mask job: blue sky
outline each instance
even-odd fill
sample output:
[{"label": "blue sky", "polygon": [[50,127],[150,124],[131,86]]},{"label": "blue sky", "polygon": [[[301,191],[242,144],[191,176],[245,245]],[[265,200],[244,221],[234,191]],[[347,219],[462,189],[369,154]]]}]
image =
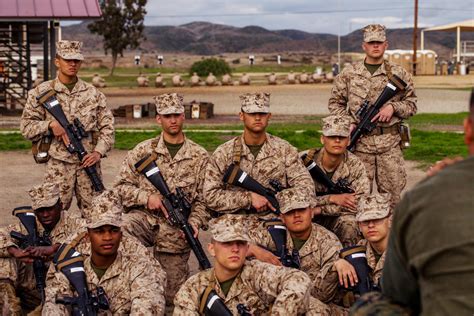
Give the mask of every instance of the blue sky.
[{"label": "blue sky", "polygon": [[[371,23],[381,23],[390,28],[412,27],[414,20],[414,0],[294,0],[209,0],[205,1],[187,0],[174,0],[170,1],[154,0],[148,0],[147,7],[146,25],[178,25],[196,21],[205,21],[236,26],[258,25],[272,30],[283,29],[297,29],[317,33],[346,34]],[[418,23],[419,27],[430,27],[474,18],[474,0],[419,0],[419,14]]]}]

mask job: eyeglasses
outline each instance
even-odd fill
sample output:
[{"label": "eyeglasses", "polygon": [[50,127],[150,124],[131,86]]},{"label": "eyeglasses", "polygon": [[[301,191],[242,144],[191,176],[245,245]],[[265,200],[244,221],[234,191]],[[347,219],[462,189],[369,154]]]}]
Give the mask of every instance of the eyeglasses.
[{"label": "eyeglasses", "polygon": [[372,220],[362,221],[358,223],[362,226],[367,226],[371,223],[375,224],[373,225],[378,225],[382,223],[387,217],[384,217],[384,218]]}]

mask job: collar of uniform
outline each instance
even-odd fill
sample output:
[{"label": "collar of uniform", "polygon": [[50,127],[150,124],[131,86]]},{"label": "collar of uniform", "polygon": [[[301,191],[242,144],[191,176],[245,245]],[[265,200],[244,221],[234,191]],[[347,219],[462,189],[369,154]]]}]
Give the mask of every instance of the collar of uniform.
[{"label": "collar of uniform", "polygon": [[[86,257],[84,261],[84,266],[86,275],[88,280],[91,280],[91,283],[97,286],[104,283],[106,281],[119,276],[122,270],[122,255],[119,249],[116,258],[112,264],[107,269],[105,273],[99,281],[99,279],[96,274],[92,268],[91,263],[91,256]],[[110,294],[106,293],[110,299],[111,298]]]},{"label": "collar of uniform", "polygon": [[[310,235],[299,251],[299,255],[301,259],[302,258],[310,254],[315,251],[319,250],[319,247],[312,247],[313,239],[314,241],[317,237],[318,229],[317,230],[317,225],[313,223],[311,228],[311,232]],[[290,234],[288,232],[287,245],[287,246],[289,250],[293,250],[294,246],[293,241]]]},{"label": "collar of uniform", "polygon": [[[187,159],[192,159],[191,151],[189,149],[190,146],[189,141],[185,135],[183,133],[184,137],[184,141],[183,145],[172,160],[177,161],[179,161]],[[159,137],[157,145],[155,151],[159,154],[168,157],[170,161],[171,159],[171,155],[170,157],[169,151],[165,144],[162,132]]]},{"label": "collar of uniform", "polygon": [[[51,242],[55,243],[55,241],[53,239],[58,236],[58,235],[61,231],[60,227],[61,227],[64,225],[65,221],[65,216],[67,216],[67,212],[63,211],[61,211],[61,215],[59,220],[58,222],[51,231],[49,235],[51,239],[51,241]],[[41,225],[40,225],[37,227],[42,227],[42,232],[40,233],[44,233],[45,230],[43,226]]]},{"label": "collar of uniform", "polygon": [[375,273],[383,268],[383,264],[385,255],[386,252],[382,253],[378,262],[376,260],[375,251],[367,240],[363,239],[360,243],[366,246],[366,256],[369,267],[372,269],[373,273]]},{"label": "collar of uniform", "polygon": [[370,74],[365,65],[365,59],[363,60],[358,62],[354,64],[354,66],[355,72],[368,78],[376,76],[382,74],[386,74],[386,68],[385,70],[386,65],[386,61],[384,60],[381,66],[375,71],[373,75]]},{"label": "collar of uniform", "polygon": [[76,93],[87,89],[86,83],[78,77],[75,85],[72,91],[68,91],[70,90],[56,77],[54,81],[54,90],[58,92],[69,94]]},{"label": "collar of uniform", "polygon": [[[349,174],[349,170],[347,166],[348,155],[347,150],[344,154],[343,160],[341,162],[336,168],[333,175],[332,180],[333,182],[338,180],[338,179],[346,176]],[[323,154],[325,150],[323,146],[316,154],[316,160],[315,160],[318,166],[320,166],[323,171],[325,171],[322,164],[322,160]]]},{"label": "collar of uniform", "polygon": [[222,298],[224,302],[228,302],[229,301],[233,298],[239,296],[242,291],[243,287],[241,275],[245,267],[245,263],[241,271],[236,277],[230,288],[228,293],[227,296],[225,296],[220,286],[220,284],[215,275],[215,269],[213,268],[209,270],[209,274],[210,280],[213,278],[215,282],[215,289],[217,294]]},{"label": "collar of uniform", "polygon": [[[263,158],[272,157],[273,157],[278,153],[274,146],[273,142],[272,141],[273,136],[271,134],[267,133],[266,134],[266,139],[257,157],[255,157],[255,161],[260,160]],[[242,133],[241,137],[242,149],[241,155],[244,156],[249,157],[253,157],[247,145],[244,145],[245,143],[244,137]]]}]

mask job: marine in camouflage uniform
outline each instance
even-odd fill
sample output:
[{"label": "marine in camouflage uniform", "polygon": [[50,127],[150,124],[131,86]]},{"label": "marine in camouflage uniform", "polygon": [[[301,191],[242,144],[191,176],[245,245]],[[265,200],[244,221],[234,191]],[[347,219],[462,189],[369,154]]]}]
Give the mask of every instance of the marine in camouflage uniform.
[{"label": "marine in camouflage uniform", "polygon": [[223,182],[224,173],[229,166],[234,163],[238,164],[242,170],[265,187],[270,188],[270,180],[278,180],[285,189],[281,192],[298,192],[303,195],[314,196],[314,184],[309,174],[298,155],[297,149],[286,141],[265,132],[269,120],[271,116],[269,100],[270,95],[266,93],[241,94],[242,106],[239,118],[244,122],[244,134],[237,137],[219,146],[212,155],[206,170],[206,180],[204,184],[204,195],[207,206],[217,213],[247,214],[245,221],[249,231],[253,233],[258,226],[261,219],[273,217],[275,215],[269,214],[272,207],[266,198],[257,194]]},{"label": "marine in camouflage uniform", "polygon": [[317,222],[333,232],[337,235],[344,247],[350,246],[356,244],[361,238],[360,233],[355,218],[358,211],[356,206],[358,197],[363,194],[368,194],[370,191],[370,185],[364,165],[357,156],[348,151],[346,147],[349,141],[349,134],[350,122],[347,116],[332,115],[323,119],[323,123],[321,141],[324,147],[320,149],[316,148],[308,151],[307,156],[308,161],[313,160],[320,169],[335,183],[345,181],[355,193],[329,194],[326,186],[314,179],[314,183],[316,190],[317,220]]},{"label": "marine in camouflage uniform", "polygon": [[[92,210],[86,224],[88,235],[82,234],[70,241],[70,245],[85,256],[84,267],[89,290],[93,291],[99,286],[103,288],[108,298],[110,308],[108,312],[114,315],[163,315],[165,308],[164,290],[165,280],[164,272],[160,269],[159,265],[149,252],[130,237],[123,236],[121,230],[122,222],[121,215],[123,210],[112,191],[106,191],[94,199],[91,206]],[[63,273],[58,271],[54,267],[50,267],[47,277],[46,300],[43,310],[43,315],[68,315],[69,313],[64,305],[56,304],[56,297],[73,296],[73,288]],[[110,249],[103,247],[104,244],[110,245]]]},{"label": "marine in camouflage uniform", "polygon": [[[18,241],[10,236],[10,232],[14,231],[26,235],[27,232],[24,226],[20,222],[0,229],[0,292],[7,296],[0,296],[0,311],[4,305],[10,315],[18,315],[21,309],[19,304],[21,299],[21,306],[26,310],[32,310],[41,303],[41,298],[37,289],[32,264],[23,262],[22,259],[35,258],[33,254],[33,250],[49,251],[49,255],[53,255],[58,247],[36,247],[27,251],[22,251],[19,247]],[[85,223],[83,219],[71,216],[68,212],[62,210],[62,205],[60,199],[59,187],[55,184],[50,184],[46,183],[32,188],[29,192],[36,217],[38,236],[47,236],[53,245],[57,245],[66,241],[71,233],[84,227]],[[20,296],[16,297],[15,289]],[[48,261],[45,260],[48,266]]]},{"label": "marine in camouflage uniform", "polygon": [[[375,291],[380,288],[380,280],[382,273],[385,260],[385,251],[387,247],[389,237],[390,221],[389,217],[391,213],[390,198],[390,194],[375,194],[371,195],[365,195],[361,197],[358,204],[359,212],[356,217],[360,229],[364,237],[357,245],[365,247],[365,255],[370,271],[369,277]],[[338,273],[340,283],[342,288],[346,288],[350,285],[354,285],[362,280],[358,279],[356,270],[349,262],[344,259],[339,259],[334,265]],[[353,304],[355,300],[353,292],[343,294],[345,297],[343,303],[347,307]]]},{"label": "marine in camouflage uniform", "polygon": [[238,315],[238,305],[242,304],[251,315],[298,315],[306,313],[310,305],[310,280],[306,274],[295,269],[288,269],[256,261],[246,262],[245,257],[248,247],[248,237],[246,228],[236,215],[224,215],[211,221],[210,225],[212,240],[208,248],[211,255],[215,257],[215,264],[214,268],[201,272],[189,278],[176,295],[174,315],[200,315],[201,296],[209,288],[214,290],[234,315]]},{"label": "marine in camouflage uniform", "polygon": [[[50,158],[46,166],[45,183],[56,183],[60,185],[61,195],[64,209],[69,209],[73,195],[75,195],[80,209],[88,206],[95,193],[90,180],[83,167],[91,166],[95,164],[100,177],[100,160],[112,147],[114,143],[114,119],[112,113],[107,107],[105,95],[92,85],[81,80],[76,76],[84,56],[81,53],[82,42],[72,41],[58,41],[57,46],[57,55],[55,59],[55,63],[59,71],[56,79],[42,83],[37,87],[29,91],[27,102],[24,108],[20,125],[20,129],[24,137],[36,142],[48,133],[54,134],[49,151]],[[89,154],[80,162],[76,154],[69,153],[64,145],[65,131],[59,124],[35,98],[50,89],[54,89],[58,100],[70,124],[76,117],[80,120],[89,136],[82,139],[82,143]]]},{"label": "marine in camouflage uniform", "polygon": [[132,235],[136,237],[146,246],[155,246],[156,256],[160,261],[167,273],[168,282],[166,296],[168,305],[171,305],[175,294],[179,287],[187,278],[189,274],[188,260],[190,255],[190,247],[183,237],[180,229],[170,224],[163,215],[162,196],[154,186],[140,173],[135,169],[134,164],[147,155],[156,153],[156,162],[169,188],[173,193],[178,188],[182,189],[187,199],[193,206],[188,221],[196,230],[206,225],[210,217],[203,202],[202,189],[204,178],[204,172],[208,159],[208,153],[204,148],[185,137],[182,129],[184,118],[183,97],[174,93],[161,95],[155,98],[157,109],[157,122],[163,126],[163,132],[156,138],[145,141],[139,144],[127,154],[118,177],[115,183],[115,188],[122,198],[122,202],[125,208],[124,223],[124,229]]},{"label": "marine in camouflage uniform", "polygon": [[[342,246],[336,235],[325,228],[311,221],[313,216],[308,197],[290,192],[283,192],[279,197],[282,225],[285,225],[288,232],[286,246],[289,254],[296,250],[299,256],[302,271],[309,275],[312,282],[312,287],[311,292],[312,296],[318,300],[323,312],[329,313],[332,307],[325,304],[330,304],[336,295],[337,289],[337,274],[333,267],[334,262],[338,259]],[[252,237],[252,242],[257,246],[251,245],[249,253],[256,256],[259,260],[259,252],[266,252],[261,246],[274,252],[276,249],[275,244],[270,234],[266,228],[256,230],[259,232]],[[267,223],[262,223],[262,226],[267,226]]]},{"label": "marine in camouflage uniform", "polygon": [[417,109],[416,103],[417,99],[411,75],[399,65],[383,60],[383,55],[387,45],[384,25],[368,25],[364,30],[364,41],[363,46],[366,53],[365,61],[360,61],[343,69],[341,73],[335,79],[328,105],[330,114],[349,115],[353,128],[360,120],[355,114],[366,99],[372,105],[385,87],[391,75],[396,75],[407,84],[406,90],[400,92],[387,102],[376,117],[377,127],[371,134],[362,136],[356,146],[354,153],[364,162],[371,185],[375,177],[377,185],[377,191],[381,193],[390,193],[392,197],[392,207],[399,201],[401,193],[406,184],[406,172],[402,152],[399,144],[401,140],[399,130],[401,121],[408,118],[416,113]]}]

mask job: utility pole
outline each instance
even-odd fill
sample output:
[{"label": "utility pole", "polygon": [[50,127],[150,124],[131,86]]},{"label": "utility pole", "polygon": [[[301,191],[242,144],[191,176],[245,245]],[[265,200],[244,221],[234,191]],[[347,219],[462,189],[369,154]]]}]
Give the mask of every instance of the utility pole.
[{"label": "utility pole", "polygon": [[413,65],[413,76],[416,76],[417,60],[417,43],[418,15],[418,0],[415,0],[414,13],[414,20],[413,39],[413,55],[412,59]]}]

